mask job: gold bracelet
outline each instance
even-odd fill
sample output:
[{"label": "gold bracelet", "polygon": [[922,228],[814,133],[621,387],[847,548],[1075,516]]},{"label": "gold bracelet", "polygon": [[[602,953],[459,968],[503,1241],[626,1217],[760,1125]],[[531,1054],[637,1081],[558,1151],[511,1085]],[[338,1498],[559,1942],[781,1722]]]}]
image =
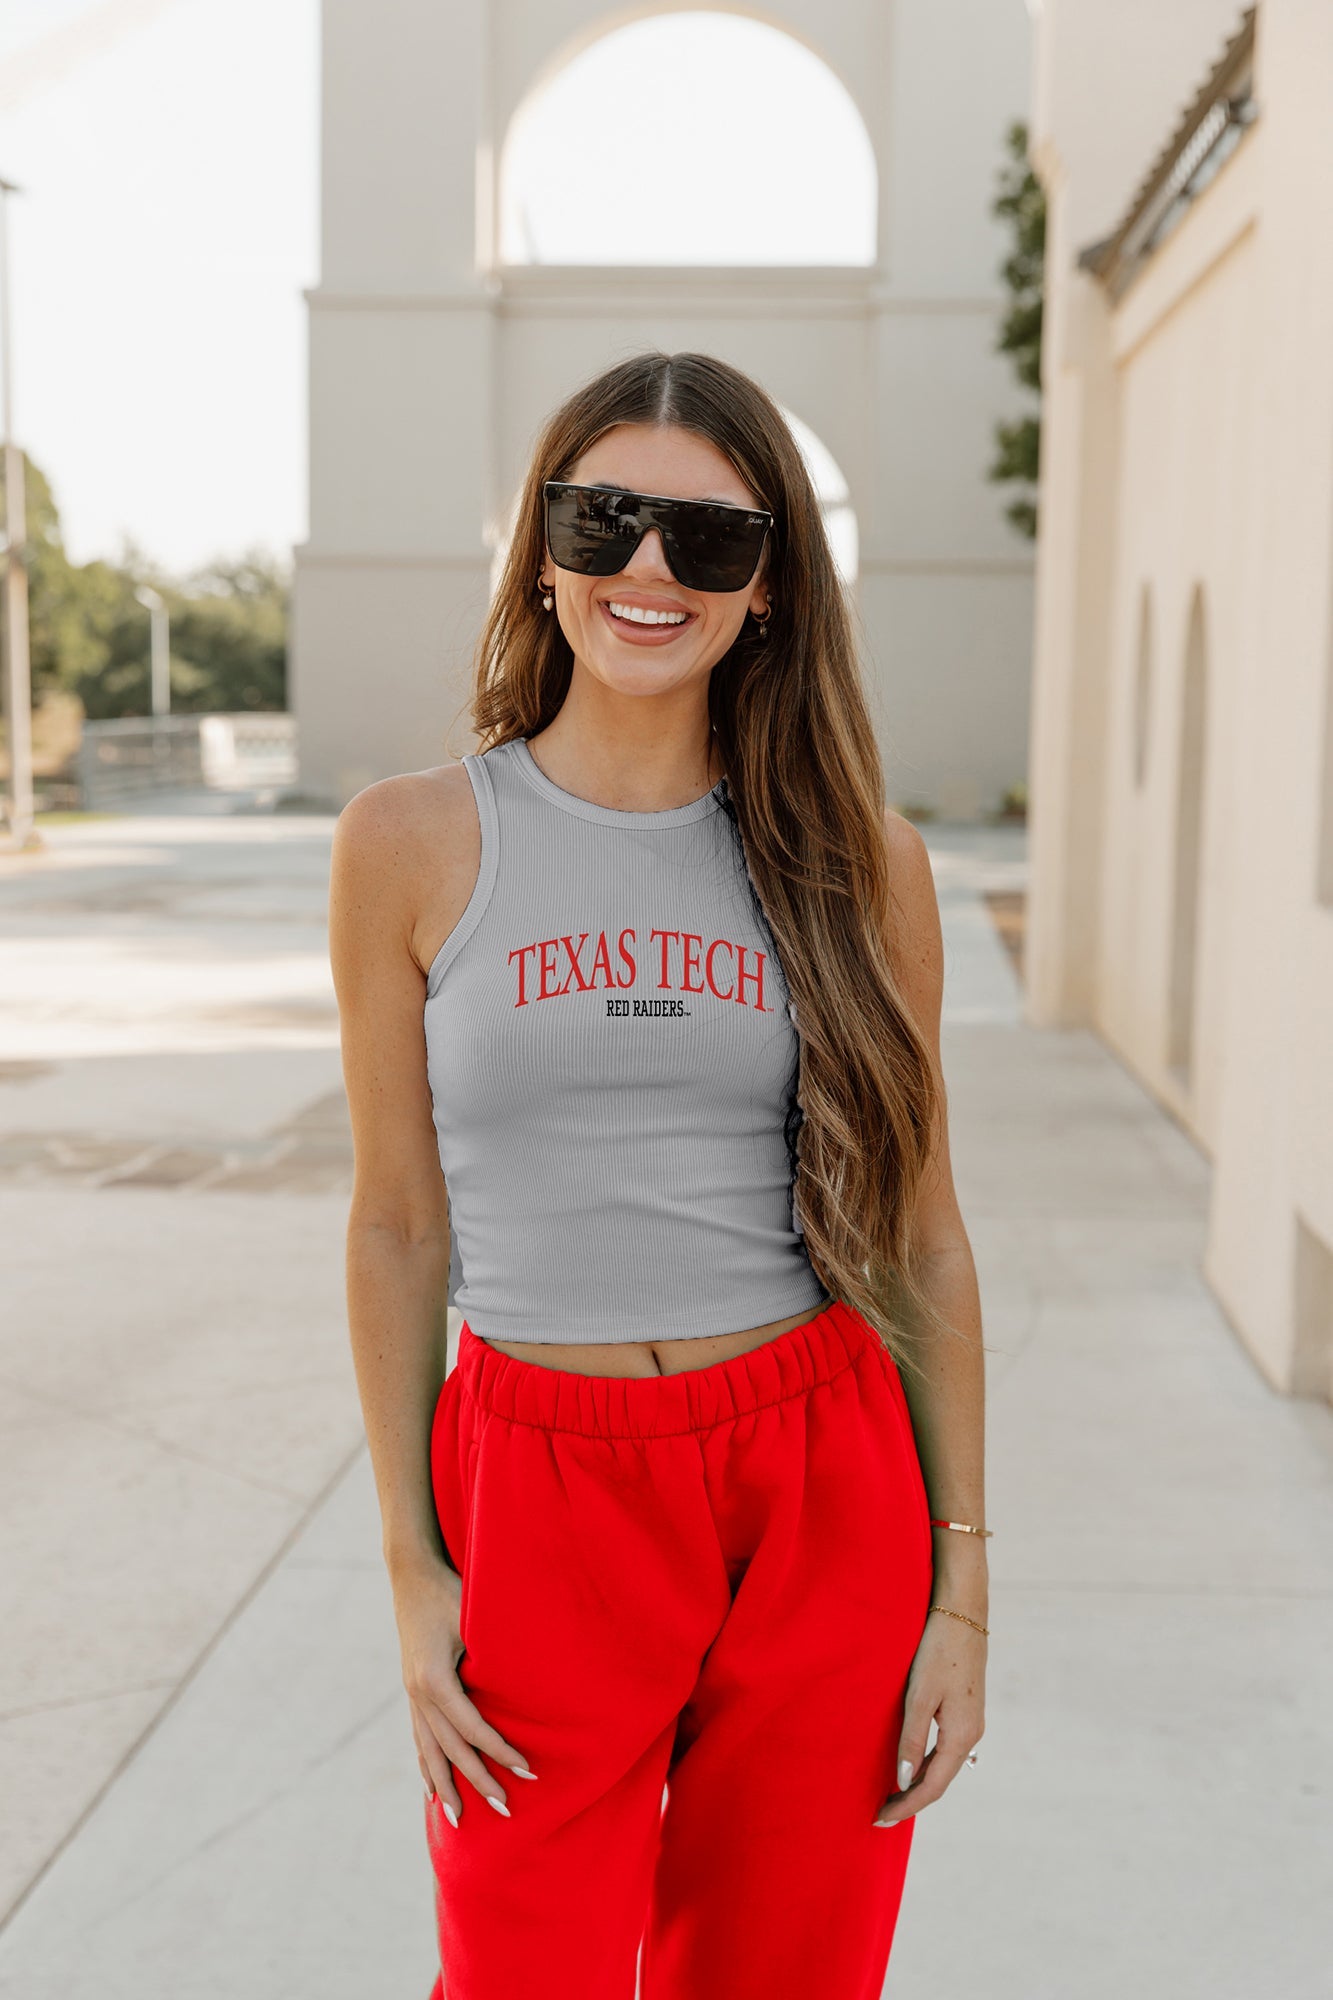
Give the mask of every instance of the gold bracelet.
[{"label": "gold bracelet", "polygon": [[929,1611],[939,1611],[963,1620],[983,1634],[989,1636],[989,1628],[962,1613],[937,1604],[933,1604],[929,1606]]},{"label": "gold bracelet", "polygon": [[990,1536],[995,1532],[987,1528],[946,1520],[930,1518],[931,1527],[940,1527],[968,1532],[981,1536]]}]

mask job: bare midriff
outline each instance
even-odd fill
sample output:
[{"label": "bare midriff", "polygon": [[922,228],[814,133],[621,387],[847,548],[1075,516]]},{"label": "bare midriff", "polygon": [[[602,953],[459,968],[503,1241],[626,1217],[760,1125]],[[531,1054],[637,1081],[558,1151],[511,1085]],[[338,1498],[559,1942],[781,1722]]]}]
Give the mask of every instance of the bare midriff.
[{"label": "bare midriff", "polygon": [[578,1374],[613,1377],[636,1377],[667,1375],[703,1368],[748,1351],[818,1316],[830,1302],[827,1298],[821,1305],[767,1324],[722,1335],[606,1343],[574,1344],[488,1339],[485,1344],[516,1359]]}]

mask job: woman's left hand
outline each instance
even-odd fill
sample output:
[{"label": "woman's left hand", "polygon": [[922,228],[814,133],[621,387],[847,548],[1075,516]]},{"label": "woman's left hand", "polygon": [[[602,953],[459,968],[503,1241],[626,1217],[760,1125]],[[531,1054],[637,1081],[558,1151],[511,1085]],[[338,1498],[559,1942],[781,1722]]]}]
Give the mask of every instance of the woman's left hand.
[{"label": "woman's left hand", "polygon": [[[984,1680],[988,1638],[958,1618],[931,1611],[909,1675],[898,1755],[899,1791],[890,1794],[873,1823],[877,1827],[898,1824],[941,1796],[984,1733]],[[936,1742],[927,1753],[926,1746],[932,1717],[939,1724]]]}]

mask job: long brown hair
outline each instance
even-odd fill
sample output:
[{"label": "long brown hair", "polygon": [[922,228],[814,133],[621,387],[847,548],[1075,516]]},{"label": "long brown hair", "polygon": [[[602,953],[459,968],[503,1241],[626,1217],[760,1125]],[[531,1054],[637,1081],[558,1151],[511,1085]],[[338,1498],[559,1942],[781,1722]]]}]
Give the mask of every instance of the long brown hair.
[{"label": "long brown hair", "polygon": [[580,455],[613,426],[676,425],[713,442],[775,518],[765,575],[773,599],[769,630],[761,639],[751,617],[710,675],[709,707],[725,775],[724,789],[762,915],[771,931],[793,1002],[800,1051],[790,1130],[796,1214],[812,1264],[829,1291],[861,1311],[899,1363],[910,1365],[920,1327],[945,1325],[920,1280],[911,1226],[944,1096],[927,1048],[900,995],[893,964],[882,767],[863,688],[851,616],[803,458],[779,407],[750,377],[712,355],[651,350],[622,361],[573,391],[540,430],[517,506],[514,530],[475,656],[470,712],[482,749],[538,733],[554,719],[569,689],[574,655],[557,619],[544,614],[536,581],[545,557],[542,482],[569,477]]}]

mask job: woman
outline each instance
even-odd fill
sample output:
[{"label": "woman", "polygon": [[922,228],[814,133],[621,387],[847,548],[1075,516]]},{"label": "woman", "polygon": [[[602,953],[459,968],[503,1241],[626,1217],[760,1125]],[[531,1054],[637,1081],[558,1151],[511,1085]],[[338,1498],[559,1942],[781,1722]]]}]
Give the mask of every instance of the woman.
[{"label": "woman", "polygon": [[[943,955],[930,866],[916,829],[885,806],[846,603],[803,461],[776,404],[745,374],[705,354],[646,352],[573,393],[538,437],[479,654],[471,709],[482,753],[368,786],[342,810],[334,841],[330,931],[357,1164],[347,1252],[349,1316],[426,1805],[441,1962],[439,2000],[632,2000],[637,1968],[643,2000],[870,2000],[881,1992],[916,1814],[942,1794],[982,1734],[987,1601],[982,1482],[983,1365],[976,1274],[952,1185],[938,1044]],[[445,1377],[445,1303],[452,1223],[461,1265],[459,1358]]]}]

